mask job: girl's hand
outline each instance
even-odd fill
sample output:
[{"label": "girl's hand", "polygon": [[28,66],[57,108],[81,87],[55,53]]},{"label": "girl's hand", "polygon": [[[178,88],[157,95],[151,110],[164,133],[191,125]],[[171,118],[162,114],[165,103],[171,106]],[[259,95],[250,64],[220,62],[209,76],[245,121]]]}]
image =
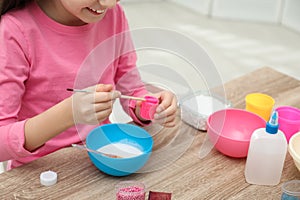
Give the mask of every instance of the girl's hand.
[{"label": "girl's hand", "polygon": [[167,91],[163,91],[159,92],[152,95],[158,98],[160,102],[156,110],[156,112],[154,116],[154,122],[158,123],[166,127],[172,127],[176,125],[175,121],[176,117],[177,109],[177,101],[176,97],[172,92]]},{"label": "girl's hand", "polygon": [[[150,94],[144,95],[147,96],[153,96],[159,99],[159,104],[154,115],[154,119],[153,121],[162,125],[166,127],[172,127],[176,125],[177,102],[176,98],[174,94],[168,91],[161,91],[161,92]],[[143,102],[139,101],[138,100],[136,104],[136,108],[135,112],[138,119],[142,121],[149,121],[144,119],[140,116],[141,103]]]},{"label": "girl's hand", "polygon": [[81,92],[77,92],[72,96],[73,110],[73,117],[75,123],[86,124],[98,124],[108,118],[112,111],[113,101],[120,96],[120,92],[113,90],[113,86],[111,85],[101,84],[84,89],[85,90],[92,91],[87,93]]}]

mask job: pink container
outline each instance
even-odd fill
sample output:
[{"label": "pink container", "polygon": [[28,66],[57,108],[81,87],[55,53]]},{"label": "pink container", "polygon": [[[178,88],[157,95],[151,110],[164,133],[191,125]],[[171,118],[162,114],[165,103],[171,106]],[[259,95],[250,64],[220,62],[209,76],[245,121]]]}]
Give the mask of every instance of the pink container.
[{"label": "pink container", "polygon": [[300,110],[294,107],[288,106],[282,106],[275,109],[278,111],[278,117],[279,115],[278,121],[279,125],[279,129],[284,132],[285,135],[288,142],[292,136],[293,135],[299,131],[300,131]]},{"label": "pink container", "polygon": [[145,186],[143,183],[135,181],[123,181],[116,185],[116,200],[145,200]]},{"label": "pink container", "polygon": [[229,108],[227,109],[219,110],[210,115],[207,121],[207,132],[211,141],[216,149],[225,155],[232,157],[238,158],[242,158],[247,156],[251,136],[254,130],[267,126],[265,120],[261,117],[251,112],[245,110],[239,109]]},{"label": "pink container", "polygon": [[156,111],[156,109],[159,103],[159,101],[156,97],[150,96],[145,96],[146,101],[143,101],[141,105],[140,114],[140,116],[144,119],[150,120],[154,119],[154,115]]}]

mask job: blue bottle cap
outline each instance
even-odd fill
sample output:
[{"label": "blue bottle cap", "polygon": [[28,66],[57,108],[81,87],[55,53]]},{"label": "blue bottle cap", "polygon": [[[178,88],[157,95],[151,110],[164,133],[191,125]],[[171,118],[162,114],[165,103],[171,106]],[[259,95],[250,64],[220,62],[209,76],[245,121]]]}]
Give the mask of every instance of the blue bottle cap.
[{"label": "blue bottle cap", "polygon": [[271,114],[270,120],[267,122],[266,127],[266,132],[272,134],[276,134],[278,131],[278,126],[279,128],[278,121],[278,113],[277,111],[273,111],[272,116]]}]

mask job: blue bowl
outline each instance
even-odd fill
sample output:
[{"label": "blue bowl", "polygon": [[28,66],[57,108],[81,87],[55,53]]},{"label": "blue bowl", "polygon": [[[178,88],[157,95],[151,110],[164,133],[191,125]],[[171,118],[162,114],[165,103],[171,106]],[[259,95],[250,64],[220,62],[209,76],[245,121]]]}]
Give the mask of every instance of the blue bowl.
[{"label": "blue bowl", "polygon": [[92,130],[88,135],[86,139],[86,146],[91,149],[96,150],[107,145],[116,144],[120,144],[129,145],[141,151],[141,154],[131,157],[114,158],[110,157],[100,154],[88,152],[88,154],[93,164],[101,171],[107,174],[114,176],[126,176],[131,174],[137,171],[145,165],[149,158],[151,154],[153,145],[153,141],[152,137],[148,132],[141,128],[137,126],[129,124],[107,124],[98,127]]}]

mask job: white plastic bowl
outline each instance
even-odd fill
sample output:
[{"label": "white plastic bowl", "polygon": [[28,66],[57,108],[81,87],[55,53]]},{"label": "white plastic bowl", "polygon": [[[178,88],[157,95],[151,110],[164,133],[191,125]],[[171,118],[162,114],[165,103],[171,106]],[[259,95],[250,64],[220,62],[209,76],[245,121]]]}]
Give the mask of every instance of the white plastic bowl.
[{"label": "white plastic bowl", "polygon": [[289,145],[289,152],[293,159],[295,164],[299,171],[300,173],[300,132],[299,132],[295,134],[290,138]]}]

